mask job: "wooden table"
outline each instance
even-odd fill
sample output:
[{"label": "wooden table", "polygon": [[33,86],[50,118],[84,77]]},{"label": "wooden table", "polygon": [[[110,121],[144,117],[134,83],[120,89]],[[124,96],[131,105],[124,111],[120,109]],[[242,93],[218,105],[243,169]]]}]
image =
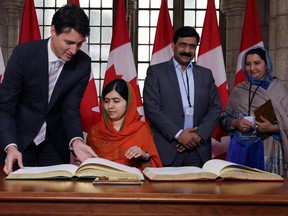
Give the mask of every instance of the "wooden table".
[{"label": "wooden table", "polygon": [[9,180],[5,180],[2,174],[0,181],[0,215],[63,215],[67,214],[80,215],[175,215],[230,215],[251,215],[255,216],[259,215],[264,216],[269,215],[288,215],[288,181],[282,182],[255,182],[227,181],[217,182],[209,181],[187,182],[164,182],[152,183],[147,181],[141,185],[128,186],[122,185],[101,185],[93,186],[91,181],[82,180],[76,181],[51,180],[47,181]]}]

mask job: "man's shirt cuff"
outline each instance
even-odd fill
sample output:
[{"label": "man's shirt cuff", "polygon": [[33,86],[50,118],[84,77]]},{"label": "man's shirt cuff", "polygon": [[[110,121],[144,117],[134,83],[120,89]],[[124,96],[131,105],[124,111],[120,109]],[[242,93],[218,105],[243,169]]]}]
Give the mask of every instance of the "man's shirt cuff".
[{"label": "man's shirt cuff", "polygon": [[83,138],[79,137],[76,137],[72,139],[71,140],[69,143],[69,150],[73,151],[73,149],[72,145],[73,141],[78,139],[82,141],[84,144],[84,142]]},{"label": "man's shirt cuff", "polygon": [[175,139],[179,139],[178,138],[182,132],[184,130],[182,129],[179,131],[178,132],[175,136],[174,135]]},{"label": "man's shirt cuff", "polygon": [[10,143],[12,144],[8,144],[5,148],[4,150],[7,154],[7,151],[8,147],[13,146],[17,147],[15,148],[18,149],[17,145],[14,143]]}]

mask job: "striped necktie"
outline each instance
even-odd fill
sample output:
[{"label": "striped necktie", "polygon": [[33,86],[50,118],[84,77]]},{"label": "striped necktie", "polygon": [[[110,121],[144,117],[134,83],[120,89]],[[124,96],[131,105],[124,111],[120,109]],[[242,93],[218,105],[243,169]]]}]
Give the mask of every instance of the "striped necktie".
[{"label": "striped necktie", "polygon": [[49,73],[49,88],[48,97],[48,101],[50,101],[51,96],[57,80],[59,69],[62,65],[63,64],[61,60],[56,60],[58,61],[53,62],[51,69]]}]

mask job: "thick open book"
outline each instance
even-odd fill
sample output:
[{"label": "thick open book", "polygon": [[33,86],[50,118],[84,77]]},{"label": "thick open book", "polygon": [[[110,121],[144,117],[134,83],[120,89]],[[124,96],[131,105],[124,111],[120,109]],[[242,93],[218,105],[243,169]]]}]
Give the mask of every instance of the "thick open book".
[{"label": "thick open book", "polygon": [[226,179],[250,180],[273,181],[283,181],[284,179],[279,175],[270,173],[260,170],[248,167],[223,160],[217,159],[213,159],[206,162],[202,168],[190,166],[182,167],[168,167],[154,168],[148,167],[143,170],[143,174],[151,181],[178,181],[201,180],[214,180],[218,181]]},{"label": "thick open book", "polygon": [[12,179],[69,179],[90,178],[95,179],[95,183],[99,179],[103,184],[103,180],[107,181],[120,182],[140,182],[144,180],[144,176],[139,169],[121,164],[101,158],[89,158],[82,163],[79,167],[75,165],[71,164],[64,164],[51,166],[33,167],[26,167],[17,170],[9,174],[6,178],[7,180]]}]

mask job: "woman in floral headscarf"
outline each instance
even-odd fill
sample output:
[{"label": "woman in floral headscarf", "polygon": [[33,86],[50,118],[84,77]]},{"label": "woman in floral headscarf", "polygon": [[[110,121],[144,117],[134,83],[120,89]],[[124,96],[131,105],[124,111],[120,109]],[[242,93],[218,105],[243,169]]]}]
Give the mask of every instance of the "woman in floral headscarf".
[{"label": "woman in floral headscarf", "polygon": [[[272,63],[268,51],[262,47],[253,47],[244,54],[242,62],[242,68],[247,80],[234,87],[229,98],[226,109],[221,116],[221,126],[229,132],[231,139],[227,156],[227,160],[248,166],[253,167],[282,175],[287,177],[288,149],[288,142],[287,138],[288,128],[288,89],[286,85],[277,78],[272,76]],[[261,121],[258,121],[254,124],[243,117],[249,116],[253,117],[255,109],[270,99],[271,100],[276,116],[277,121],[271,123],[261,115]],[[262,138],[264,133],[269,134],[268,138]]]},{"label": "woman in floral headscarf", "polygon": [[88,134],[87,143],[91,146],[98,156],[110,160],[123,164],[141,169],[145,168],[146,166],[157,167],[163,166],[154,143],[152,133],[147,123],[140,120],[140,116],[137,111],[137,107],[136,98],[132,87],[127,82],[122,79],[115,79],[106,85],[102,94],[102,100],[103,114],[101,120],[101,122],[92,127]]}]

